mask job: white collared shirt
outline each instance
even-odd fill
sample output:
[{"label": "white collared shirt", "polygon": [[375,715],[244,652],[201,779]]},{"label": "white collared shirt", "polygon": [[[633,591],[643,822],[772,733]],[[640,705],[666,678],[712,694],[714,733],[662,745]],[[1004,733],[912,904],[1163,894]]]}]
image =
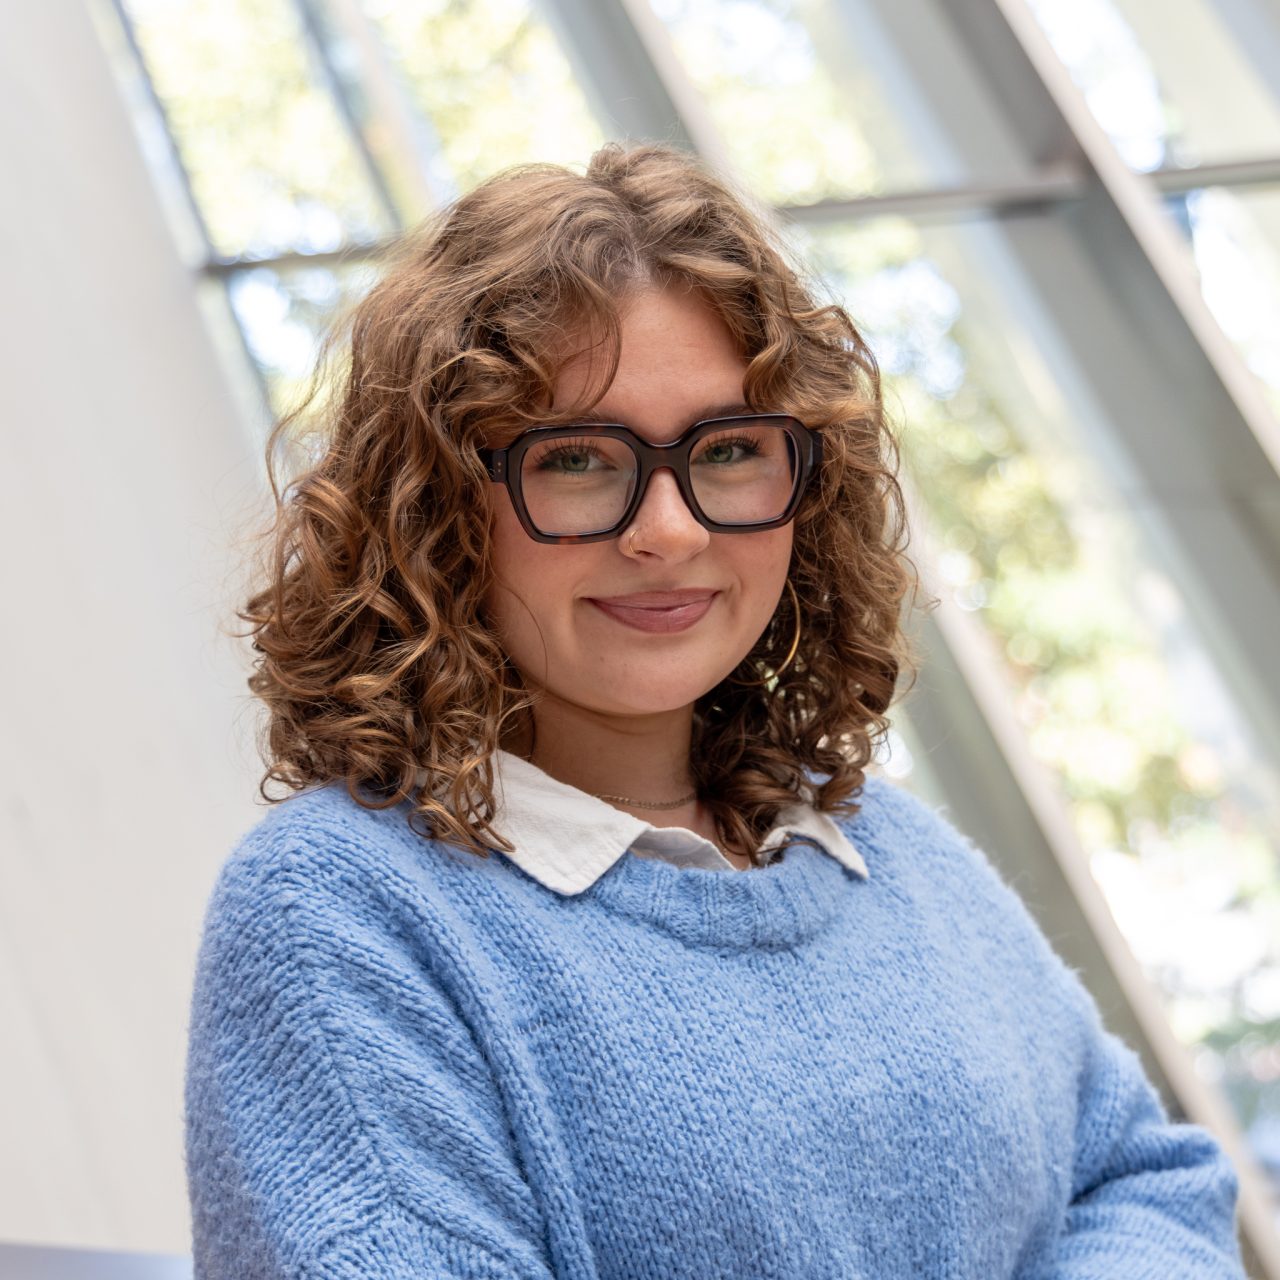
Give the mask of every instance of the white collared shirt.
[{"label": "white collared shirt", "polygon": [[[665,860],[678,866],[733,871],[738,869],[708,839],[684,827],[656,827],[585,792],[561,782],[520,757],[499,748],[494,758],[495,814],[490,826],[515,846],[506,856],[527,874],[563,896],[584,892],[624,854]],[[812,842],[864,879],[870,874],[862,857],[832,818],[805,804],[785,808],[766,837],[765,846],[795,835]]]}]

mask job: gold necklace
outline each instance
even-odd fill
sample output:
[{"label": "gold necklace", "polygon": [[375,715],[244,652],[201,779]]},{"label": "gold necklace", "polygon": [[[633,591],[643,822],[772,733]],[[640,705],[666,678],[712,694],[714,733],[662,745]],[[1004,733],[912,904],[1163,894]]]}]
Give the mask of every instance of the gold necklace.
[{"label": "gold necklace", "polygon": [[[679,800],[668,802],[646,802],[627,797],[598,793],[590,793],[601,799],[615,801],[641,808],[652,809],[673,809],[696,798],[698,792],[694,791]],[[713,845],[722,856],[729,858],[728,850],[717,841],[712,841]]]},{"label": "gold necklace", "polygon": [[592,793],[598,798],[608,801],[613,801],[639,808],[659,810],[675,809],[695,799],[697,795],[696,790],[685,796],[671,802],[647,802],[623,796],[598,793]]},{"label": "gold necklace", "polygon": [[[697,795],[696,790],[676,800],[668,802],[648,802],[624,796],[601,793],[589,793],[602,800],[618,802],[640,808],[658,810],[667,810],[677,808],[695,799]],[[532,752],[528,758],[528,763],[533,764],[535,768],[541,768],[533,761]]]}]

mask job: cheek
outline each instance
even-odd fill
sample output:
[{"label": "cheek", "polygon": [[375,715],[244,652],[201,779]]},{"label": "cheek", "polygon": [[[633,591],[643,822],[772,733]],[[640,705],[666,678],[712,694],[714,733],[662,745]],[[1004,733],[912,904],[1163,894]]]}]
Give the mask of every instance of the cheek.
[{"label": "cheek", "polygon": [[492,561],[496,577],[507,582],[518,581],[521,568],[532,552],[544,548],[526,535],[517,518],[505,489],[494,485],[495,497],[490,514],[492,554]]},{"label": "cheek", "polygon": [[505,491],[501,490],[491,517],[493,581],[488,592],[489,610],[507,651],[513,654],[512,643],[517,634],[532,626],[529,601],[538,599],[538,593],[528,591],[528,585],[546,571],[539,563],[539,554],[556,549],[536,542],[527,536],[517,519]]},{"label": "cheek", "polygon": [[748,535],[729,535],[732,546],[726,551],[733,559],[737,577],[742,586],[744,613],[762,629],[773,614],[785,587],[793,546],[793,532],[791,524],[781,528]]},{"label": "cheek", "polygon": [[580,575],[576,548],[536,542],[528,537],[516,517],[504,490],[495,505],[492,520],[492,559],[494,579],[487,596],[488,612],[503,648],[518,668],[542,682],[556,636],[563,630],[565,611],[571,606],[574,582]]}]

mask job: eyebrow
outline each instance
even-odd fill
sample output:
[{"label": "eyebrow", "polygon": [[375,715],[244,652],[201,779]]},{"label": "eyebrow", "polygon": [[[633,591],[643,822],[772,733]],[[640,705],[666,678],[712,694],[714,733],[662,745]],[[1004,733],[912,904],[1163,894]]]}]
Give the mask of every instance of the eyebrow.
[{"label": "eyebrow", "polygon": [[[696,415],[686,425],[717,417],[748,414],[756,412],[740,400],[706,406],[699,410]],[[619,416],[607,416],[595,413],[580,416],[574,415],[569,420],[570,424],[587,425],[620,425],[635,429],[634,424]]]}]

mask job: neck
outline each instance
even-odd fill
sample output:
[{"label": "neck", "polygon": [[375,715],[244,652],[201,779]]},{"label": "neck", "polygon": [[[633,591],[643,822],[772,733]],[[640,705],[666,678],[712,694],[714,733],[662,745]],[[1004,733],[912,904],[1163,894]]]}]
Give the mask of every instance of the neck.
[{"label": "neck", "polygon": [[[536,737],[525,724],[502,740],[503,748],[527,760],[560,782],[597,796],[627,797],[630,801],[672,801],[688,795],[693,789],[690,767],[693,713],[692,705],[672,712],[622,718],[606,715],[559,700],[548,692],[535,710]],[[745,868],[750,860],[722,845],[713,816],[696,797],[670,809],[652,809],[612,798],[606,802],[656,827],[680,827],[700,833],[723,850],[737,868]]]},{"label": "neck", "polygon": [[[638,801],[665,802],[683,798],[693,790],[689,762],[692,733],[692,706],[666,712],[627,717],[611,716],[558,700],[548,693],[535,711],[536,736],[524,725],[501,743],[505,749],[523,757],[559,781],[594,795],[624,796]],[[637,806],[634,811],[655,825],[668,825],[693,811],[695,804],[691,801],[673,810],[652,810]]]}]

